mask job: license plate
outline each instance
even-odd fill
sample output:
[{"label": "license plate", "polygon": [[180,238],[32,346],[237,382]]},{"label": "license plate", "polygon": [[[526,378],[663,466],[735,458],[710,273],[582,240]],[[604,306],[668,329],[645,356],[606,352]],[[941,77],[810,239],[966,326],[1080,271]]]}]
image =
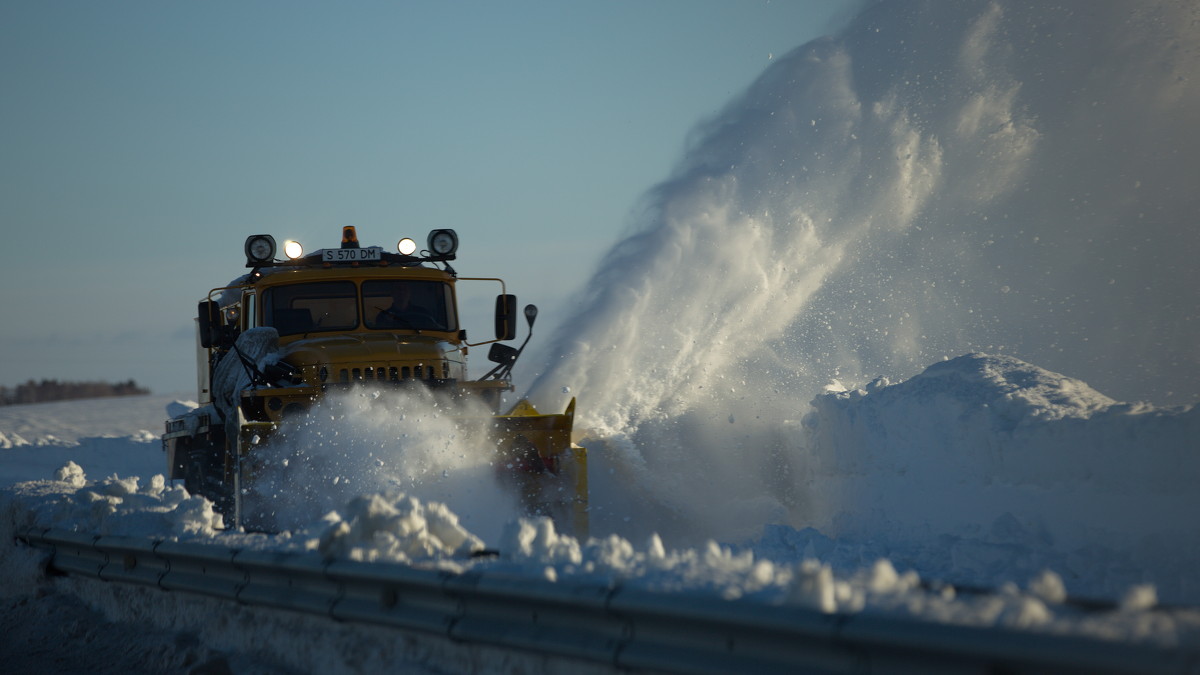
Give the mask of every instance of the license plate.
[{"label": "license plate", "polygon": [[382,247],[369,247],[368,248],[322,249],[322,262],[346,262],[377,261],[381,260]]}]

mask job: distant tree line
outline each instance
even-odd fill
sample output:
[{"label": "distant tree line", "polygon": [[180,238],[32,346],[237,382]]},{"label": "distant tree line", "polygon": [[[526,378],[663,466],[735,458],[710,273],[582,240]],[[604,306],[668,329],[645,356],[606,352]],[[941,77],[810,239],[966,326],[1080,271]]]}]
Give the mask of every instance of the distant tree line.
[{"label": "distant tree line", "polygon": [[0,405],[6,405],[48,402],[66,400],[150,394],[150,390],[138,386],[134,380],[119,383],[95,382],[64,382],[43,379],[40,383],[30,380],[13,388],[0,386]]}]

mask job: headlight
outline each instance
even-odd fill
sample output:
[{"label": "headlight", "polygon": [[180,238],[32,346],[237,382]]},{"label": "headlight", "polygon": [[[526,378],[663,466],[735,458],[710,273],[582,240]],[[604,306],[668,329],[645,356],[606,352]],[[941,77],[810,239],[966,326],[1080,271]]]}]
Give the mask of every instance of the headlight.
[{"label": "headlight", "polygon": [[402,238],[397,245],[397,249],[399,253],[406,256],[411,255],[416,251],[417,245],[413,239],[409,238]]},{"label": "headlight", "polygon": [[271,235],[253,235],[247,238],[245,245],[245,251],[247,258],[247,266],[251,267],[270,262],[274,260],[276,248],[276,243],[274,239]]},{"label": "headlight", "polygon": [[284,251],[286,256],[290,259],[297,259],[303,257],[303,247],[299,242],[292,240],[287,240],[284,245]]},{"label": "headlight", "polygon": [[458,240],[455,232],[451,229],[443,229],[430,232],[428,240],[429,250],[438,256],[450,256],[455,253],[458,245]]}]

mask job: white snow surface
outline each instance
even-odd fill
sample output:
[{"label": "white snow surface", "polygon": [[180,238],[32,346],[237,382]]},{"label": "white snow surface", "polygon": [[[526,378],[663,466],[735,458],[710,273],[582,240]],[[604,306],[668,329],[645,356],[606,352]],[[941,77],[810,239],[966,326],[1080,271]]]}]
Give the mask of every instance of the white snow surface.
[{"label": "white snow surface", "polygon": [[[1194,189],[1200,155],[1200,8],[1193,2],[922,2],[871,2],[844,30],[774,59],[756,83],[692,133],[675,173],[652,191],[574,304],[575,312],[521,361],[535,405],[550,411],[579,396],[577,427],[589,452],[591,538],[568,537],[547,520],[521,518],[484,449],[447,427],[447,415],[427,401],[398,401],[366,389],[328,403],[272,460],[277,536],[227,531],[209,503],[162,479],[161,420],[195,407],[181,396],[0,407],[0,536],[30,525],[304,552],[334,557],[543,578],[559,583],[596,581],[744,603],[795,604],[824,612],[897,614],[922,619],[1194,647],[1200,642],[1200,407],[1200,294],[1200,193]],[[361,671],[501,672],[551,669],[511,654],[211,602],[40,574],[36,555],[20,546],[0,546],[4,586],[0,657],[15,670],[300,672]],[[1083,611],[1067,597],[1110,601],[1111,611]],[[501,552],[495,560],[468,557],[481,546]]]},{"label": "white snow surface", "polygon": [[[164,461],[160,442],[139,429],[139,409],[154,401],[177,412],[188,406],[167,397],[130,398],[128,434],[98,443],[25,445],[0,450],[8,486],[0,494],[1,526],[11,542],[13,528],[32,525],[111,534],[213,542],[239,547],[318,552],[324,556],[538,577],[562,583],[594,581],[753,603],[796,604],[826,612],[891,612],[933,621],[1082,634],[1109,639],[1195,646],[1200,637],[1200,573],[1194,564],[1200,549],[1200,531],[1191,515],[1200,512],[1200,495],[1187,484],[1200,468],[1200,409],[1117,403],[1080,382],[1008,357],[971,354],[932,365],[915,378],[891,384],[879,379],[860,389],[821,392],[806,405],[797,401],[798,421],[783,428],[792,437],[792,480],[805,517],[759,521],[751,538],[678,545],[670,533],[678,524],[653,508],[631,513],[625,527],[596,531],[584,541],[561,533],[546,519],[513,518],[494,539],[485,540],[464,527],[453,502],[423,501],[392,488],[356,495],[335,511],[275,536],[227,531],[209,502],[145,470]],[[0,559],[0,572],[10,579],[4,600],[19,615],[62,619],[62,603],[82,603],[72,611],[100,613],[137,636],[131,649],[156,654],[164,669],[216,659],[242,673],[278,668],[309,669],[304,662],[261,645],[294,643],[285,634],[308,619],[229,608],[198,600],[209,611],[237,613],[256,639],[237,638],[179,617],[200,611],[179,598],[157,603],[142,589],[90,589],[79,581],[41,578],[32,551],[9,545]],[[3,434],[35,427],[53,434],[53,415],[88,409],[90,402],[15,407],[5,411]],[[343,663],[353,648],[332,630],[321,640],[324,662]],[[1089,613],[1063,601],[1069,596],[1111,600],[1115,609]],[[595,438],[592,452],[602,467],[619,442]],[[601,482],[591,499],[599,506],[621,497]],[[109,424],[119,424],[121,406],[105,399]],[[468,557],[485,546],[501,552],[496,559]],[[724,494],[706,492],[713,509],[722,508]],[[486,508],[465,498],[466,508]]]}]

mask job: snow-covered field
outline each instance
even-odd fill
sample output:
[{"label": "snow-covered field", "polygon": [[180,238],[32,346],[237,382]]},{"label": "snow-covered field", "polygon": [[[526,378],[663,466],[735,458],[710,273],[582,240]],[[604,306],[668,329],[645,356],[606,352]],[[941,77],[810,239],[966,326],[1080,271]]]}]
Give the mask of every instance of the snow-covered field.
[{"label": "snow-covered field", "polygon": [[[873,2],[840,33],[781,56],[730,106],[695,130],[676,172],[655,188],[558,327],[518,367],[537,406],[553,410],[575,395],[589,453],[592,537],[576,540],[543,520],[521,519],[484,452],[459,444],[436,411],[414,407],[401,418],[380,411],[370,390],[354,392],[314,418],[311,438],[339,438],[306,447],[310,499],[291,501],[281,535],[223,532],[210,504],[160,479],[164,459],[156,436],[177,395],[0,408],[1,529],[34,525],[124,534],[213,540],[238,545],[567,580],[602,579],[667,592],[848,613],[867,612],[1195,648],[1200,642],[1200,385],[1200,240],[1195,180],[1200,154],[1200,8],[1188,2],[997,2]],[[383,640],[380,633],[146,591],[40,577],[30,551],[4,546],[4,657],[17,664],[53,663],[61,670],[97,670],[85,651],[128,639],[110,671],[183,669],[201,664],[243,672],[379,670],[385,662],[439,671],[543,670],[548,665],[428,639]],[[1108,602],[1109,609],[1085,611],[1070,598]],[[466,557],[480,546],[500,551],[494,560]]]},{"label": "snow-covered field", "polygon": [[[514,519],[489,540],[463,526],[477,514],[455,514],[455,503],[425,502],[392,489],[358,496],[324,517],[276,536],[225,532],[208,502],[158,478],[163,460],[160,444],[149,430],[152,409],[176,405],[169,396],[11,407],[3,411],[0,428],[11,444],[0,457],[8,487],[3,491],[3,529],[33,525],[117,534],[223,541],[231,546],[319,551],[324,555],[521,574],[557,580],[601,579],[673,593],[713,595],[747,603],[795,603],[829,612],[885,612],[943,621],[1091,635],[1107,639],[1195,646],[1200,638],[1200,591],[1200,531],[1191,515],[1200,512],[1200,497],[1188,480],[1199,468],[1200,408],[1116,403],[1081,383],[1013,359],[972,354],[933,365],[907,382],[872,382],[864,389],[825,392],[797,405],[798,421],[773,430],[785,443],[800,516],[758,521],[744,540],[710,540],[691,547],[671,540],[672,521],[654,522],[658,509],[629,510],[618,525],[582,541],[557,533],[549,520]],[[202,610],[244,615],[250,610],[218,607],[209,601],[157,600],[143,589],[89,589],[72,580],[40,580],[30,551],[6,547],[0,570],[10,580],[4,603],[21,630],[5,638],[10,653],[45,620],[44,648],[67,622],[88,634],[101,630],[89,611],[117,620],[90,640],[111,640],[113,632],[128,631],[129,651],[171,667],[188,660],[225,658],[242,670],[306,666],[267,644],[293,644],[282,636],[312,622],[274,612],[202,630],[182,617]],[[365,634],[334,630],[305,648],[306,657],[339,664]],[[591,499],[601,510],[631,498],[624,480],[598,480]],[[617,470],[621,443],[612,439],[592,439],[596,471]],[[109,437],[78,437],[71,426],[98,413],[107,417]],[[1066,600],[1070,596],[1113,602],[1110,610],[1085,612]],[[755,509],[727,503],[714,486],[700,486],[713,508]],[[501,551],[497,559],[470,559],[466,554],[484,546]]]}]

